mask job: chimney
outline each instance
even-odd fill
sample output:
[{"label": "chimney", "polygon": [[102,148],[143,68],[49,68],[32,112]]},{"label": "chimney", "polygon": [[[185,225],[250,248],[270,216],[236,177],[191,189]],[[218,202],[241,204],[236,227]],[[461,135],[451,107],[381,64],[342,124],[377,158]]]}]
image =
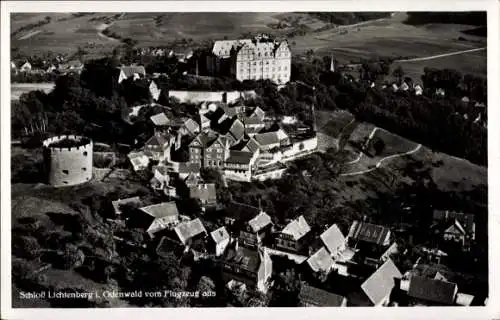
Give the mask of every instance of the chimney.
[{"label": "chimney", "polygon": [[236,238],[235,243],[235,250],[238,251],[239,246],[239,242],[238,238]]}]

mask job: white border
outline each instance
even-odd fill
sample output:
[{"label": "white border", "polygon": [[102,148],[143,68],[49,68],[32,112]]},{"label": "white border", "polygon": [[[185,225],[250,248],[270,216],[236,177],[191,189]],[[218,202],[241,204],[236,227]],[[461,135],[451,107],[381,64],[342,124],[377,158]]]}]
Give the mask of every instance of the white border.
[{"label": "white border", "polygon": [[[499,270],[498,265],[499,252],[498,246],[494,246],[500,223],[500,218],[494,214],[498,211],[499,201],[495,196],[498,186],[495,177],[500,177],[496,160],[500,158],[499,150],[500,140],[498,120],[499,112],[499,65],[500,57],[498,45],[500,27],[499,22],[500,8],[496,0],[464,0],[446,1],[424,0],[377,0],[373,1],[365,0],[337,1],[139,1],[1,1],[1,72],[1,132],[1,245],[1,319],[53,319],[61,317],[70,317],[74,319],[87,319],[89,315],[109,318],[140,317],[147,313],[148,317],[168,316],[173,318],[194,319],[201,316],[205,318],[224,319],[242,318],[249,319],[266,319],[278,316],[299,319],[357,319],[369,318],[440,319],[500,319],[500,307],[494,303],[498,301],[498,280],[493,270]],[[10,29],[10,12],[125,12],[163,11],[192,12],[200,11],[211,12],[252,12],[313,11],[470,11],[472,10],[488,10],[488,86],[489,128],[488,133],[489,171],[489,253],[490,291],[489,306],[469,308],[459,307],[387,308],[316,308],[312,309],[292,308],[253,308],[155,309],[132,308],[122,309],[11,309],[10,246],[10,129]]]}]

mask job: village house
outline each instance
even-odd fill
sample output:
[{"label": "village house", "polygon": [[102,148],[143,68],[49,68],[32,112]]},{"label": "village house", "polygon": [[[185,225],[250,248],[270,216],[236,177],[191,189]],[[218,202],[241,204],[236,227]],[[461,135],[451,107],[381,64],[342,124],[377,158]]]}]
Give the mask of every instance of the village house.
[{"label": "village house", "polygon": [[321,289],[311,286],[306,283],[302,283],[298,298],[300,302],[299,305],[302,307],[347,307],[347,299],[344,297]]},{"label": "village house", "polygon": [[227,178],[233,180],[241,181],[245,181],[249,182],[251,180],[253,168],[257,159],[257,155],[258,154],[244,151],[230,150],[229,156],[225,161],[224,172]]},{"label": "village house", "polygon": [[142,214],[136,216],[131,223],[140,227],[144,228],[149,235],[153,237],[155,233],[173,227],[179,223],[179,214],[178,209],[176,204],[173,200],[172,202],[165,202],[157,204],[150,205],[139,209]]},{"label": "village house", "polygon": [[250,205],[233,201],[225,205],[224,213],[222,213],[224,220],[224,224],[232,234],[234,237],[238,237],[241,228],[245,228],[247,221],[258,215],[262,211],[260,208]]},{"label": "village house", "polygon": [[197,219],[182,222],[177,225],[174,229],[175,233],[182,244],[185,248],[185,252],[192,250],[194,254],[199,256],[205,254],[207,250],[206,246],[207,238],[208,234],[203,224],[200,219],[196,218]]},{"label": "village house", "polygon": [[370,265],[376,268],[379,266],[382,261],[380,261],[381,257],[385,257],[391,254],[391,252],[387,253],[387,251],[391,246],[391,233],[390,229],[386,227],[365,222],[354,221],[350,228],[348,236],[348,245],[356,251],[355,259],[368,266]]},{"label": "village house", "polygon": [[200,177],[199,173],[190,172],[184,181],[187,187],[190,188],[194,186],[196,186],[200,183],[202,183],[201,177]]},{"label": "village house", "polygon": [[326,248],[331,256],[337,259],[341,257],[346,248],[346,240],[344,236],[336,224],[334,224],[331,226],[320,235],[320,238],[323,244]]},{"label": "village house", "polygon": [[74,73],[79,74],[81,73],[84,67],[84,64],[79,60],[70,60],[70,61],[58,65],[58,69],[57,69],[59,73],[64,74]]},{"label": "village house", "polygon": [[125,80],[130,78],[134,80],[134,81],[146,77],[146,71],[144,67],[144,66],[133,65],[129,66],[123,66],[119,67],[118,68],[119,72],[118,76],[118,80],[117,80],[119,84]]},{"label": "village house", "polygon": [[262,151],[269,151],[273,149],[278,148],[281,146],[290,144],[290,139],[286,133],[282,129],[278,129],[280,130],[270,132],[262,133],[257,134],[253,137],[260,147]]},{"label": "village house", "polygon": [[132,206],[139,207],[141,203],[140,197],[136,196],[137,197],[132,197],[123,199],[119,199],[114,201],[112,201],[112,205],[114,212],[115,216],[121,216],[123,207],[128,206]]},{"label": "village house", "polygon": [[171,146],[175,143],[175,137],[172,135],[164,134],[157,132],[147,141],[145,143],[143,148],[144,154],[148,156],[151,160],[156,161],[170,161]]},{"label": "village house", "polygon": [[277,249],[287,250],[298,253],[302,253],[307,250],[308,244],[309,239],[310,241],[311,229],[304,217],[302,215],[288,223],[285,227],[277,236],[275,240]]},{"label": "village house", "polygon": [[170,120],[164,112],[161,112],[150,117],[151,122],[154,124],[155,128],[162,129],[163,129],[169,125],[170,124]]},{"label": "village house", "polygon": [[216,188],[214,183],[203,183],[195,185],[189,187],[189,193],[191,198],[196,200],[200,206],[203,212],[204,212],[211,208],[215,208],[217,204]]},{"label": "village house", "polygon": [[239,237],[240,244],[246,246],[251,247],[255,247],[260,246],[265,238],[269,235],[272,230],[273,225],[270,216],[266,213],[260,210],[259,214],[252,218],[251,220],[247,221],[244,228],[240,230]]},{"label": "village house", "polygon": [[265,128],[265,122],[261,119],[258,117],[252,116],[254,117],[247,117],[243,119],[244,126],[245,128],[245,133],[249,136],[251,137],[256,135],[257,134]]},{"label": "village house", "polygon": [[163,165],[159,165],[152,168],[153,176],[150,181],[151,188],[155,190],[162,191],[164,194],[170,197],[176,197],[177,195],[176,188],[170,185],[171,180],[170,179],[170,175],[173,171],[168,167]]},{"label": "village house", "polygon": [[23,63],[19,69],[20,72],[24,72],[28,73],[32,71],[32,66],[30,62],[26,61],[24,64]]},{"label": "village house", "polygon": [[416,96],[421,95],[423,94],[423,89],[419,84],[415,84],[413,88]]},{"label": "village house", "polygon": [[332,269],[334,265],[334,261],[327,250],[323,247],[322,247],[309,257],[306,262],[311,270],[313,271],[313,274],[322,276],[323,275],[328,275]]},{"label": "village house", "polygon": [[223,271],[223,278],[227,281],[236,281],[245,284],[246,289],[253,291],[258,291],[262,293],[266,293],[269,285],[269,280],[272,274],[273,264],[271,258],[264,248],[252,249],[241,246],[240,247],[237,242],[234,247],[229,247],[223,256],[220,261]]},{"label": "village house", "polygon": [[161,91],[161,90],[158,86],[155,81],[152,80],[149,85],[148,88],[149,91],[152,99],[155,101],[158,101]]},{"label": "village house", "polygon": [[200,126],[197,122],[190,118],[185,118],[180,128],[179,129],[179,133],[182,135],[192,135],[196,134],[200,132]]},{"label": "village house", "polygon": [[198,163],[201,167],[218,168],[223,168],[225,160],[226,160],[229,154],[229,150],[227,140],[226,138],[217,134],[208,132],[202,132],[193,139],[189,145],[189,153],[190,155],[189,162],[194,163]]},{"label": "village house", "polygon": [[413,306],[433,306],[454,305],[458,290],[458,286],[454,283],[443,280],[433,279],[415,275],[410,277],[408,292],[409,304]]},{"label": "village house", "polygon": [[391,259],[389,259],[384,263],[378,269],[363,282],[361,286],[361,294],[354,292],[352,296],[353,298],[348,297],[355,305],[364,306],[386,306],[390,304],[391,300],[391,294],[396,285],[397,281],[402,278],[402,275]]},{"label": "village house", "polygon": [[213,241],[214,246],[214,250],[216,257],[220,256],[224,254],[226,249],[231,241],[231,238],[228,232],[224,226],[221,227],[211,232],[210,235]]},{"label": "village house", "polygon": [[127,155],[128,158],[135,172],[147,169],[149,165],[149,158],[144,152],[140,151],[138,152],[132,152]]},{"label": "village house", "polygon": [[469,248],[471,243],[475,240],[475,229],[474,214],[466,214],[461,212],[457,212],[445,210],[435,210],[433,213],[433,224],[431,227],[434,233],[446,241],[453,241],[458,243],[466,250]]}]

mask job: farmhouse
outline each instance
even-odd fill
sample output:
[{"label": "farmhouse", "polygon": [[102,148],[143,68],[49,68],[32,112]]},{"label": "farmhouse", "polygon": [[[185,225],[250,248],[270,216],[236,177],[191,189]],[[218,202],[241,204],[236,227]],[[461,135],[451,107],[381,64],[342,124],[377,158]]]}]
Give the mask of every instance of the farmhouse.
[{"label": "farmhouse", "polygon": [[207,237],[207,232],[201,220],[197,218],[197,219],[192,220],[179,223],[174,229],[174,230],[182,244],[187,247],[191,244],[196,237]]}]

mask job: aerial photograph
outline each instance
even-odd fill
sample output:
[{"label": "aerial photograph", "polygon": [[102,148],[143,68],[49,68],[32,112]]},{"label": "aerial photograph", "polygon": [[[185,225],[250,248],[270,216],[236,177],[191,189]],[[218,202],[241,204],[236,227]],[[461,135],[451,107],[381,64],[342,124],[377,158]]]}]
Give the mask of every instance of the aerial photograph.
[{"label": "aerial photograph", "polygon": [[11,292],[12,308],[102,308],[341,307],[488,306],[489,290],[488,217],[487,11],[310,12],[284,12],[15,12],[10,14],[10,80]]}]

